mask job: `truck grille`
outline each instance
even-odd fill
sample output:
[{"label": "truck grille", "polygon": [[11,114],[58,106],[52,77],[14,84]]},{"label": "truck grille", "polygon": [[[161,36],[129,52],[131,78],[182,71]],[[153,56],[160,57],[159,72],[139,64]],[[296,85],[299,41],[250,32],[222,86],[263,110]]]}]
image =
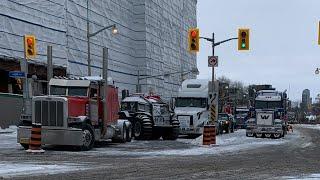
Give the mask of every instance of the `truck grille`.
[{"label": "truck grille", "polygon": [[63,102],[58,101],[54,101],[38,100],[39,101],[35,101],[35,123],[41,123],[43,127],[44,126],[52,126],[63,127],[63,123],[64,117],[63,118],[64,113]]}]

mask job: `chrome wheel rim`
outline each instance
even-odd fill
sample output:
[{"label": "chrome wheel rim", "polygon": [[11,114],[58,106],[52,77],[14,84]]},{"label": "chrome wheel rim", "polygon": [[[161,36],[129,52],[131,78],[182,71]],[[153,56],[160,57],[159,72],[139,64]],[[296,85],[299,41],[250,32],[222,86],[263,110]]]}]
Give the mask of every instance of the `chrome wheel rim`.
[{"label": "chrome wheel rim", "polygon": [[91,143],[93,138],[91,132],[88,130],[83,130],[83,146],[87,147],[90,146]]}]

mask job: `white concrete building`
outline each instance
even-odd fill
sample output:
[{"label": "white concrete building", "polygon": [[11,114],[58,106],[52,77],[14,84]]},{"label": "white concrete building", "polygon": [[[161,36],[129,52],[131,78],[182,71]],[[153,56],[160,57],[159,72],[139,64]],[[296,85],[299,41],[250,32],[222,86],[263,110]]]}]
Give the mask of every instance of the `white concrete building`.
[{"label": "white concrete building", "polygon": [[[197,0],[89,0],[89,10],[88,17],[90,24],[90,32],[94,32],[107,25],[116,24],[119,34],[113,35],[110,31],[106,30],[91,38],[91,49],[92,75],[100,75],[102,71],[102,47],[109,47],[109,75],[112,76],[120,90],[128,88],[131,93],[136,90],[139,70],[140,75],[156,75],[171,72],[191,70],[196,67],[196,56],[187,52],[187,32],[189,28],[197,26],[196,17]],[[65,68],[67,75],[83,76],[87,75],[87,0],[2,0],[0,8],[0,76],[3,76],[0,85],[0,92],[9,92],[11,88],[5,88],[13,81],[7,77],[7,71],[19,70],[19,61],[23,56],[23,35],[28,34],[35,34],[38,44],[38,56],[30,62],[31,73],[37,74],[40,78],[45,79],[45,70],[44,66],[46,62],[46,45],[53,45],[53,61],[55,65]],[[163,77],[145,79],[140,81],[142,85],[142,92],[154,91],[165,97],[175,96],[182,79],[181,73],[167,77]]]}]

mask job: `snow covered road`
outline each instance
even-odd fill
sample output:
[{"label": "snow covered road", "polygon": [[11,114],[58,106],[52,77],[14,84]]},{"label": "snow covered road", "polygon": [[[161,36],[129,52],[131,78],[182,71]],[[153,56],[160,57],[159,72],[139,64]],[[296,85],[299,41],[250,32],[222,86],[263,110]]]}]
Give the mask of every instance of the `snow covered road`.
[{"label": "snow covered road", "polygon": [[145,179],[160,178],[167,173],[169,179],[183,179],[187,176],[199,179],[213,177],[220,179],[236,179],[239,177],[246,179],[267,179],[271,177],[278,179],[298,179],[302,177],[306,179],[316,176],[319,172],[313,170],[309,164],[300,166],[299,162],[307,162],[314,165],[317,161],[314,158],[319,156],[315,152],[319,151],[319,144],[317,140],[314,136],[320,135],[316,130],[318,126],[300,125],[295,128],[293,133],[289,133],[285,138],[279,139],[273,139],[246,137],[245,130],[239,130],[234,133],[226,134],[217,136],[217,145],[209,146],[203,146],[201,137],[194,139],[187,139],[181,138],[176,141],[165,141],[161,140],[151,141],[134,141],[130,143],[122,144],[107,143],[86,152],[76,152],[65,149],[46,149],[45,153],[41,155],[37,155],[27,154],[16,142],[16,133],[14,127],[12,132],[0,133],[0,177],[6,178],[25,179],[26,176],[32,179],[40,179],[46,175],[46,179],[64,179],[67,177],[71,179],[78,179],[80,173],[82,178],[100,179],[106,177],[105,173],[108,172],[108,178],[112,179],[114,178],[131,179],[140,178]]}]

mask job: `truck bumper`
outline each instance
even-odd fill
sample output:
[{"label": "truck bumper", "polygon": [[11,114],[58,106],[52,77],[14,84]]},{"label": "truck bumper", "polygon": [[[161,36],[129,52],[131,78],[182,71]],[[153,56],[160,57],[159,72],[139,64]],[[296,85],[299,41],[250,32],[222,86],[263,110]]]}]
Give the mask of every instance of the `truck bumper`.
[{"label": "truck bumper", "polygon": [[193,127],[189,128],[180,128],[180,134],[183,135],[191,135],[202,134],[203,132],[203,127],[198,127],[194,128]]},{"label": "truck bumper", "polygon": [[[74,128],[62,129],[55,129],[46,127],[42,127],[41,136],[41,144],[44,145],[65,145],[80,146],[83,144],[82,139],[82,131],[83,130]],[[31,127],[29,126],[19,126],[17,132],[17,142],[20,143],[25,144],[29,144],[30,139],[31,135]]]}]

